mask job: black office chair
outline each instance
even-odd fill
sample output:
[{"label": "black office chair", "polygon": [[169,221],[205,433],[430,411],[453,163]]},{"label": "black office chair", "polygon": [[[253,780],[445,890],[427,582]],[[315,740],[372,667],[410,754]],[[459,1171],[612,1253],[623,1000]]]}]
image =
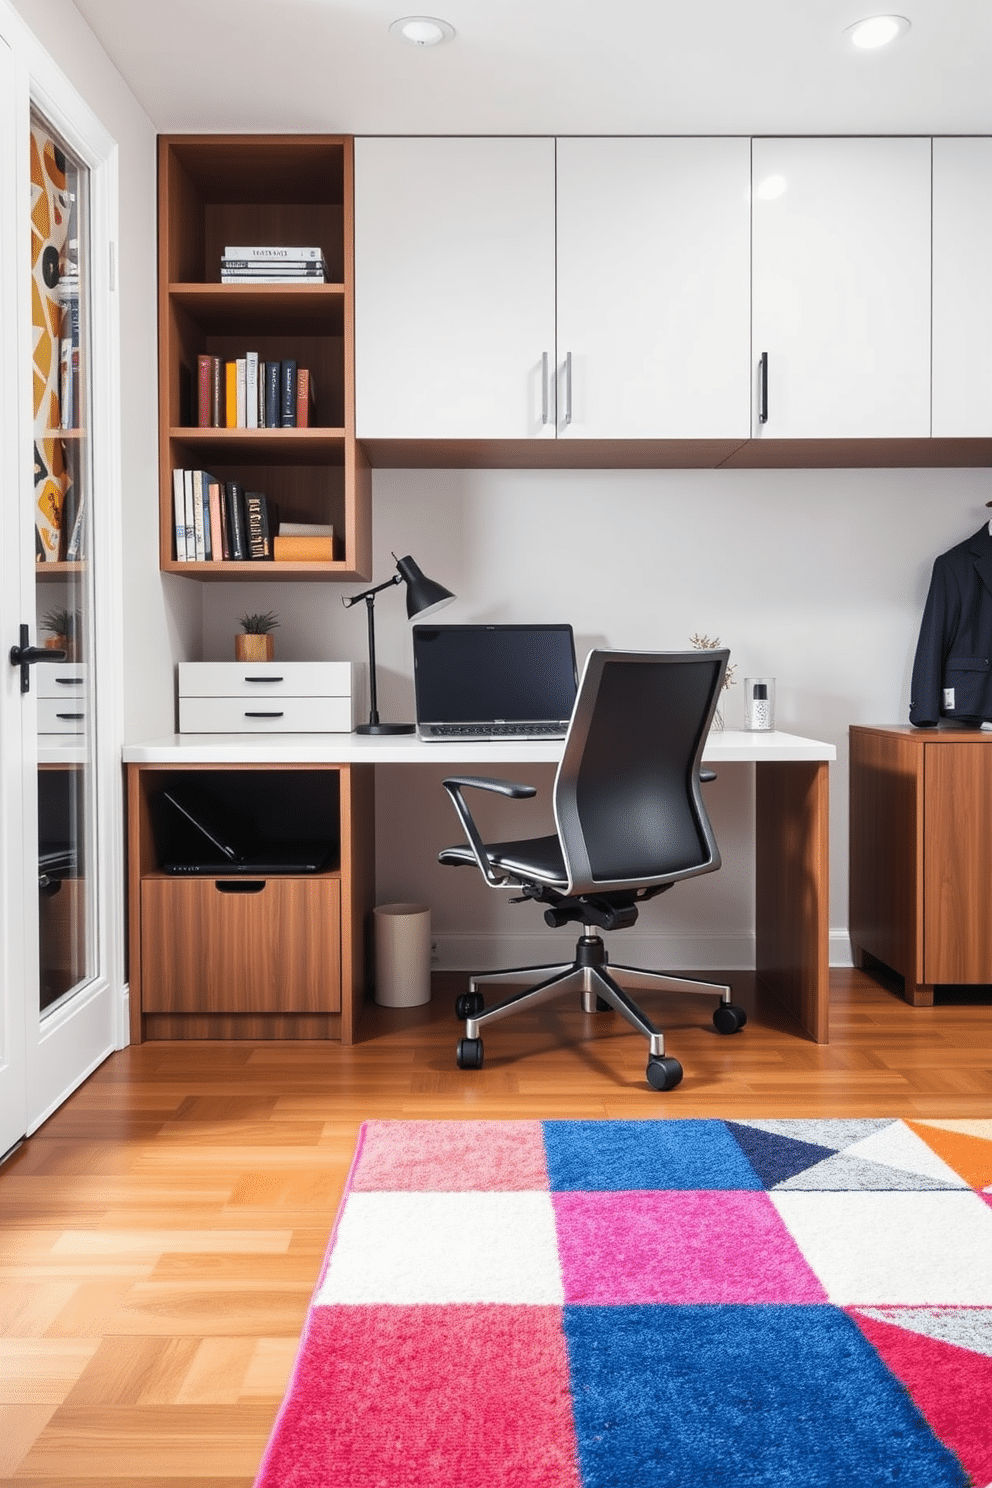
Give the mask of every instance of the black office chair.
[{"label": "black office chair", "polygon": [[[729,651],[716,649],[681,653],[592,651],[587,659],[554,787],[556,834],[522,841],[484,843],[462,792],[471,787],[518,799],[536,795],[535,787],[497,779],[459,776],[444,780],[468,842],[442,850],[438,861],[453,866],[476,864],[491,888],[520,888],[521,896],[547,905],[544,920],[554,929],[574,920],[583,926],[572,963],[473,974],[456,1004],[457,1017],[466,1021],[465,1036],[457,1046],[457,1063],[463,1070],[483,1067],[482,1027],[522,1008],[535,1006],[576,987],[587,1013],[612,1007],[649,1039],[647,1081],[656,1090],[672,1090],[683,1078],[682,1066],[665,1052],[664,1037],[610,974],[627,974],[654,988],[721,996],[712,1021],[721,1034],[737,1033],[746,1023],[746,1011],[732,1003],[730,986],[678,978],[622,965],[610,967],[600,930],[628,929],[636,922],[639,905],[682,880],[719,869],[721,859],[701,797],[700,781],[716,778],[700,769],[700,759],[726,673]],[[499,980],[525,981],[523,988],[487,1010],[477,984]]]}]

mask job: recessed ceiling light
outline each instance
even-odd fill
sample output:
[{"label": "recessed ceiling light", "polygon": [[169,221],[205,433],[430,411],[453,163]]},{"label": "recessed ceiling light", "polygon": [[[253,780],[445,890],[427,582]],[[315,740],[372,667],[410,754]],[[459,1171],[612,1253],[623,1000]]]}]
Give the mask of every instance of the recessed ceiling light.
[{"label": "recessed ceiling light", "polygon": [[390,33],[414,45],[421,47],[433,46],[453,38],[455,34],[453,27],[445,21],[437,18],[424,16],[409,16],[394,21],[388,28]]},{"label": "recessed ceiling light", "polygon": [[854,47],[865,50],[876,49],[888,45],[910,29],[910,20],[898,15],[879,15],[864,19],[847,28],[847,33]]}]

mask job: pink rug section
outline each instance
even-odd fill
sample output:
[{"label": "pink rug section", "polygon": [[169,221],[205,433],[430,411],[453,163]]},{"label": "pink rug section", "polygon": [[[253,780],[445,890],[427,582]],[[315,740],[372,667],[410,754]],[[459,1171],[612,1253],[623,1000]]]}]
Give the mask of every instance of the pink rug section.
[{"label": "pink rug section", "polygon": [[566,1303],[602,1305],[637,1304],[825,1303],[826,1293],[793,1240],[766,1193],[757,1191],[639,1191],[557,1193],[553,1194]]},{"label": "pink rug section", "polygon": [[312,1312],[292,1391],[255,1488],[444,1488],[451,1484],[478,1484],[480,1488],[580,1488],[561,1310],[556,1307],[479,1306],[317,1307]]},{"label": "pink rug section", "polygon": [[438,1121],[371,1121],[364,1124],[361,1148],[348,1186],[358,1191],[549,1191],[542,1125],[537,1121]]},{"label": "pink rug section", "polygon": [[939,1340],[849,1310],[852,1317],[888,1367],[902,1383],[936,1435],[956,1454],[976,1485],[992,1483],[992,1437],[989,1430],[989,1417],[992,1410],[992,1357]]}]

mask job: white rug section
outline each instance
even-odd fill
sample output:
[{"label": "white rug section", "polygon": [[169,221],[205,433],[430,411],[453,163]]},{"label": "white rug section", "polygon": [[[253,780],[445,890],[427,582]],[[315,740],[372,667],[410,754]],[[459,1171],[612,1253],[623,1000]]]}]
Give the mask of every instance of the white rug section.
[{"label": "white rug section", "polygon": [[885,1192],[774,1191],[768,1195],[834,1305],[992,1306],[992,1208],[972,1191]]},{"label": "white rug section", "polygon": [[900,1121],[881,1129],[846,1148],[844,1155],[884,1164],[890,1167],[929,1178],[953,1188],[969,1188],[968,1184],[914,1132]]},{"label": "white rug section", "polygon": [[315,1298],[317,1304],[423,1304],[486,1303],[562,1305],[564,1297],[553,1208],[549,1192],[440,1192],[351,1192],[348,1197],[326,1274]]}]

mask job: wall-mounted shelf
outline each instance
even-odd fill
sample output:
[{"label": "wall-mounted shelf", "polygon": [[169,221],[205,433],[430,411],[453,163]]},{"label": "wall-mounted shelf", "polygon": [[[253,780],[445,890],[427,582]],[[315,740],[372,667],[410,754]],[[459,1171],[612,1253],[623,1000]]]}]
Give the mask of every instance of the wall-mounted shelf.
[{"label": "wall-mounted shelf", "polygon": [[[351,139],[328,136],[162,136],[159,139],[160,568],[199,580],[368,579],[371,575],[371,477],[368,462],[354,435],[353,218],[353,160]],[[175,469],[208,470],[219,481],[240,481],[276,502],[281,520],[334,525],[334,560],[306,563],[176,561],[172,474]],[[293,359],[310,371],[315,391],[311,428],[199,427],[196,361],[201,354],[234,360],[250,349],[263,360]],[[220,263],[224,248],[231,243],[321,246],[331,283],[221,284]]]}]

